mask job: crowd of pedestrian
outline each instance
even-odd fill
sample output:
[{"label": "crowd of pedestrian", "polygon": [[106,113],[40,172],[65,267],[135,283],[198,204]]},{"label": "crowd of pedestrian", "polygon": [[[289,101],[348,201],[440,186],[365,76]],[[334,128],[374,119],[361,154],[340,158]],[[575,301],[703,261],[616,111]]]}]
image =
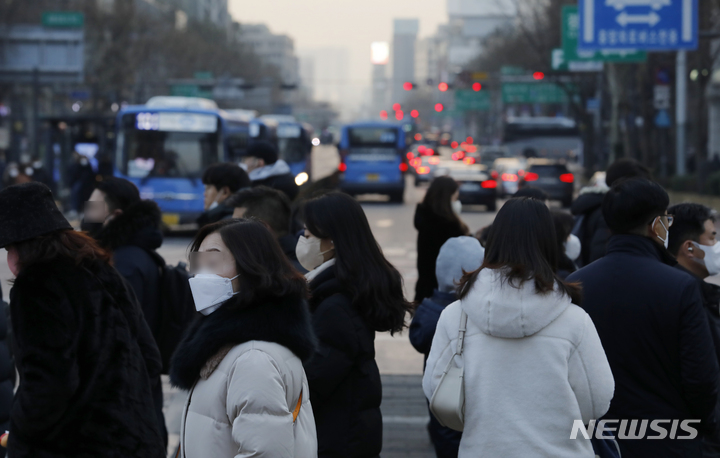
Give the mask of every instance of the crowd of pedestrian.
[{"label": "crowd of pedestrian", "polygon": [[620,159],[607,170],[607,185],[582,190],[570,213],[551,207],[544,191],[526,185],[502,206],[491,225],[472,233],[462,217],[458,183],[446,176],[434,179],[416,210],[418,280],[414,304],[405,300],[402,275],[384,256],[360,203],[337,190],[298,197],[292,177],[271,145],[255,144],[241,166],[228,163],[211,165],[203,174],[205,209],[189,251],[190,267],[168,266],[157,252],[163,241],[160,209],[127,180],[104,176],[87,195],[80,232],[75,231],[56,206],[51,190],[40,182],[17,184],[0,191],[0,247],[5,247],[14,281],[9,304],[0,313],[0,428],[6,427],[9,457],[166,457],[169,439],[163,413],[162,373],[168,374],[172,384],[188,392],[182,416],[178,457],[380,457],[383,441],[382,384],[375,354],[375,333],[409,331],[410,342],[424,357],[423,389],[429,404],[428,432],[438,457],[720,457],[720,366],[720,287],[705,281],[720,272],[720,252],[712,209],[692,202],[669,207],[669,196],[640,163]]}]

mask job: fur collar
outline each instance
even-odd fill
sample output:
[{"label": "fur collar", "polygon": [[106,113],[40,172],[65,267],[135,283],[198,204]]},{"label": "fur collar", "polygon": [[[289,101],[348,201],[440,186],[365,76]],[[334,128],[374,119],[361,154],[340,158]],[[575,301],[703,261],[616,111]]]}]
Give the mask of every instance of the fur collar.
[{"label": "fur collar", "polygon": [[149,250],[154,250],[162,244],[162,235],[159,230],[161,218],[161,211],[154,201],[144,200],[131,205],[121,214],[112,219],[96,237],[101,246],[112,251],[123,245],[137,245]]},{"label": "fur collar", "polygon": [[306,301],[298,297],[271,298],[240,310],[234,308],[232,299],[208,316],[201,316],[190,326],[171,359],[170,378],[173,385],[183,389],[189,390],[200,376],[207,377],[215,370],[230,349],[234,346],[254,340],[272,342],[285,346],[303,361],[309,360],[316,348],[316,340],[311,324],[310,315]]}]

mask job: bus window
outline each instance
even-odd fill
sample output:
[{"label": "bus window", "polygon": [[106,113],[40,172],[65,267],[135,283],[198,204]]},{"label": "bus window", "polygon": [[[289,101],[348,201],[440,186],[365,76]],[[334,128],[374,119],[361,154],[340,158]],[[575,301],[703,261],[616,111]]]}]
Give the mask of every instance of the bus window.
[{"label": "bus window", "polygon": [[[218,118],[210,119],[211,115],[188,114],[181,118],[167,116],[163,119],[164,113],[125,114],[122,121],[122,155],[124,159],[120,165],[121,171],[131,178],[160,177],[198,177],[207,166],[219,161],[221,148],[218,139]],[[152,115],[159,115],[158,119]]]},{"label": "bus window", "polygon": [[226,141],[227,151],[229,152],[229,156],[231,160],[239,160],[246,152],[249,140],[249,132],[238,131],[238,132],[227,133]]}]

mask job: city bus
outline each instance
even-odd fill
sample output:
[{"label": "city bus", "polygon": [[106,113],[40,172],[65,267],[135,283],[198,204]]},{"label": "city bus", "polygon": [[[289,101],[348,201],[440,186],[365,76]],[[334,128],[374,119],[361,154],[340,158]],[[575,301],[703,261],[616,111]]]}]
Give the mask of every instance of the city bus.
[{"label": "city bus", "polygon": [[405,186],[405,173],[408,169],[406,133],[403,125],[398,123],[380,122],[367,122],[350,124],[342,126],[339,147],[340,161],[339,170],[341,174],[340,189],[351,195],[376,193],[389,195],[391,202],[403,202]]},{"label": "city bus", "polygon": [[551,160],[561,161],[579,166],[583,166],[583,144],[580,132],[574,120],[563,117],[511,117],[505,122],[503,136],[503,144],[510,152],[510,156],[520,156],[545,158]]},{"label": "city bus", "polygon": [[248,144],[262,135],[264,124],[258,120],[252,120],[220,110],[214,102],[206,99],[178,97],[153,97],[144,105],[124,107],[117,115],[117,138],[114,169],[115,176],[127,179],[137,186],[143,199],[155,200],[162,212],[164,223],[169,226],[192,224],[204,209],[202,173],[209,165],[220,162],[237,162],[246,152]]},{"label": "city bus", "polygon": [[298,122],[293,116],[287,115],[266,115],[261,117],[261,120],[274,127],[276,142],[280,159],[284,160],[288,164],[295,179],[296,185],[301,186],[311,180],[312,133],[313,133],[312,127],[308,124]]}]

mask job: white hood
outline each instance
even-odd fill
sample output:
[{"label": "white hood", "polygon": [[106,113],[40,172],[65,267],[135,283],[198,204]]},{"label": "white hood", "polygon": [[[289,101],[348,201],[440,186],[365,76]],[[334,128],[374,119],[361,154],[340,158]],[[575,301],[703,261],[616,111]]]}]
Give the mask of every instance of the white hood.
[{"label": "white hood", "polygon": [[263,167],[252,170],[249,174],[249,178],[253,181],[263,180],[273,176],[284,175],[291,172],[289,165],[283,160],[281,159],[270,165],[267,165]]},{"label": "white hood", "polygon": [[524,282],[520,288],[512,287],[499,270],[485,268],[481,270],[470,292],[461,302],[461,306],[471,320],[484,334],[504,338],[520,338],[530,336],[542,330],[556,319],[571,304],[571,300],[568,296],[557,291],[545,294],[536,294],[534,282]]}]

